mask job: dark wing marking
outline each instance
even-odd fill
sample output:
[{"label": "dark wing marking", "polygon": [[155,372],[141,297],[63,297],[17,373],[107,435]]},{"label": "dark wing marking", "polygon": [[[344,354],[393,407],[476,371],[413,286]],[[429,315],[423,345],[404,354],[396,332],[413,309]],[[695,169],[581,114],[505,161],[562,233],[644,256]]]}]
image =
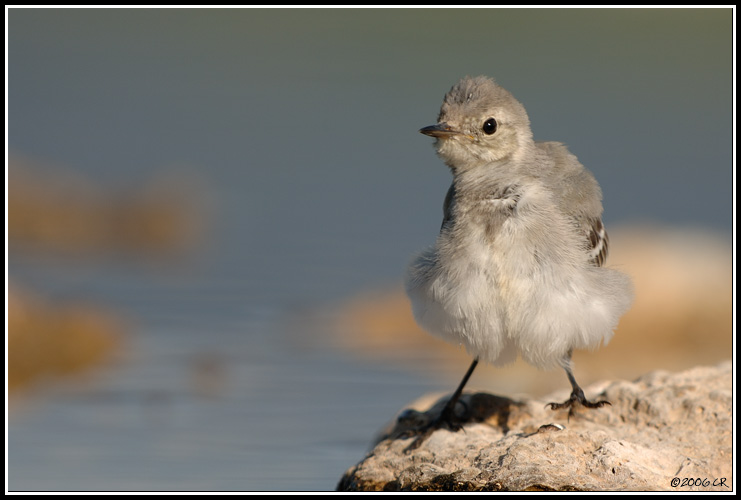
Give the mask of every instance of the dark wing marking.
[{"label": "dark wing marking", "polygon": [[453,213],[453,207],[455,195],[455,185],[451,183],[451,185],[447,192],[444,200],[443,209],[443,219],[440,230],[442,231],[449,222],[451,222],[454,216]]},{"label": "dark wing marking", "polygon": [[589,218],[587,222],[586,232],[589,256],[590,262],[599,267],[603,265],[607,257],[609,240],[606,230],[600,218]]}]

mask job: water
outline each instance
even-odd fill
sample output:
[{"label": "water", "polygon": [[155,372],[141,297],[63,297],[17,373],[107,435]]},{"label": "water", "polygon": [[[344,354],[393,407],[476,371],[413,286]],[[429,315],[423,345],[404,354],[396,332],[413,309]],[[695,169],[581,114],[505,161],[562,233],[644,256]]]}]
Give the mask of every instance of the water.
[{"label": "water", "polygon": [[[336,348],[327,332],[333,304],[360,291],[397,284],[410,255],[430,242],[438,229],[449,175],[417,128],[433,123],[444,92],[463,74],[495,75],[528,108],[536,138],[565,141],[604,186],[606,223],[654,222],[677,225],[700,225],[730,232],[732,221],[732,30],[730,9],[462,10],[216,10],[12,9],[9,13],[8,143],[10,151],[48,160],[82,172],[106,187],[138,184],[164,166],[183,167],[203,180],[212,215],[205,246],[180,262],[157,269],[132,262],[42,262],[11,252],[8,271],[11,279],[58,299],[92,297],[135,321],[116,363],[96,371],[93,383],[58,382],[38,389],[34,403],[11,415],[8,432],[8,483],[10,490],[332,490],[343,471],[362,457],[372,436],[402,405],[427,391],[450,388],[458,381],[435,375],[427,358],[401,365],[366,361]],[[217,395],[201,395],[192,381],[202,359],[214,359],[224,386]]]},{"label": "water", "polygon": [[[148,332],[149,338],[137,338],[125,364],[100,372],[94,387],[83,390],[53,390],[42,404],[11,421],[9,451],[13,459],[10,489],[69,490],[331,490],[344,470],[361,457],[373,433],[421,386],[417,380],[397,368],[369,367],[323,351],[291,353],[272,336],[246,325],[234,325],[234,330],[226,333],[221,324],[217,339],[204,340],[204,330],[192,331],[184,330]],[[194,355],[206,347],[219,356],[226,369],[224,394],[206,395],[192,391],[189,370]]]}]

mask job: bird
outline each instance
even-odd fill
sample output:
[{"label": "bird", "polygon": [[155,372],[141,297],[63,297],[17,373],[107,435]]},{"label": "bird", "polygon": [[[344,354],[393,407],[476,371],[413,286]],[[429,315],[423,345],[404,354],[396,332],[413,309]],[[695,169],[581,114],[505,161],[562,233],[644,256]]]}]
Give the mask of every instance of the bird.
[{"label": "bird", "polygon": [[611,403],[605,400],[589,401],[573,375],[572,356],[574,349],[593,349],[610,340],[621,316],[629,309],[634,295],[630,276],[605,266],[610,241],[602,220],[602,192],[595,178],[562,143],[534,141],[526,109],[513,95],[490,78],[465,76],[445,94],[437,122],[418,131],[433,138],[438,157],[449,167],[453,177],[443,203],[443,222],[434,244],[415,255],[407,269],[404,282],[416,322],[428,332],[465,348],[474,359],[464,377],[431,427],[460,430],[454,409],[469,378],[481,360],[499,367],[520,358],[540,369],[563,368],[573,389],[567,401],[547,404],[553,410],[568,408],[570,418],[577,407],[598,408]]}]

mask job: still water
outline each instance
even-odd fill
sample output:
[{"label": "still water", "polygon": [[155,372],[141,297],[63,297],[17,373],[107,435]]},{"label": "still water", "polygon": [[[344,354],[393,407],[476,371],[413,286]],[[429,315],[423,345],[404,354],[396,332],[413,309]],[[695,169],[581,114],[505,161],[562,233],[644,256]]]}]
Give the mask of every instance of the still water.
[{"label": "still water", "polygon": [[[57,262],[10,253],[9,278],[54,299],[93,299],[131,319],[131,328],[114,362],[97,370],[91,379],[43,385],[10,418],[8,429],[8,482],[10,490],[332,490],[343,471],[361,458],[373,434],[406,403],[429,390],[449,390],[458,380],[434,373],[435,359],[410,357],[409,363],[363,360],[336,347],[328,334],[335,304],[364,290],[397,285],[410,255],[431,241],[439,226],[449,174],[418,129],[435,121],[443,93],[464,74],[491,74],[527,106],[536,138],[565,141],[601,182],[605,196],[605,223],[651,222],[703,226],[730,232],[732,217],[732,27],[730,10],[184,10],[104,10],[11,9],[8,19],[8,140],[10,151],[74,169],[108,188],[138,184],[163,167],[200,178],[210,218],[205,243],[179,261],[155,267],[131,261]],[[199,384],[201,374],[213,378],[216,389],[203,391]]]}]

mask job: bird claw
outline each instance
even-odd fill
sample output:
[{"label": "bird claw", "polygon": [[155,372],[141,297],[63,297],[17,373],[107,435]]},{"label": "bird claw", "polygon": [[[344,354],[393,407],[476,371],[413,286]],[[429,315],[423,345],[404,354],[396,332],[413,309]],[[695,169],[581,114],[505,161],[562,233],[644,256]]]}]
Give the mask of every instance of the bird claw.
[{"label": "bird claw", "polygon": [[608,400],[593,401],[588,401],[584,395],[583,391],[579,390],[575,390],[567,401],[560,403],[553,402],[546,404],[546,407],[550,407],[551,410],[557,410],[567,408],[569,409],[568,418],[574,415],[576,406],[580,405],[581,406],[592,409],[599,408],[606,405],[612,405]]}]

